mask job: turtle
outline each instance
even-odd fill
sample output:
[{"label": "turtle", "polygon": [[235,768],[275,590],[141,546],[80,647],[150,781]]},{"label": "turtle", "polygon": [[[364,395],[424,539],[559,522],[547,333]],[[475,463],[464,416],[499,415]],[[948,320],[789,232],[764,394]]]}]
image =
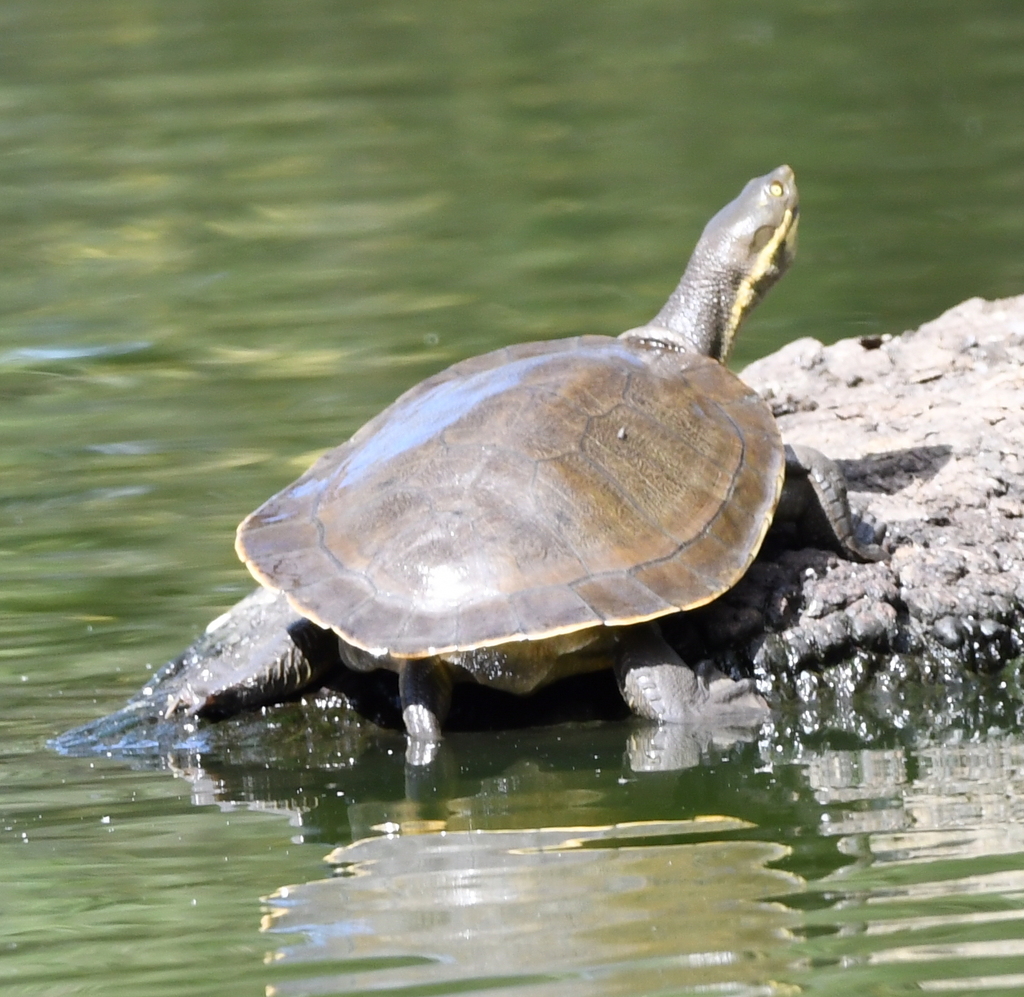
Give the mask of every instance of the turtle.
[{"label": "turtle", "polygon": [[[795,252],[799,205],[794,172],[784,165],[751,181],[707,223],[677,287],[653,319],[616,337],[590,335],[513,345],[457,363],[417,384],[243,520],[237,530],[236,552],[262,587],[285,596],[293,611],[336,644],[343,666],[358,671],[389,669],[398,673],[402,718],[410,743],[440,739],[454,683],[471,681],[524,695],[567,675],[611,667],[631,712],[659,723],[701,722],[768,710],[752,679],[692,668],[665,640],[657,620],[705,605],[736,585],[754,560],[776,515],[799,521],[806,536],[855,561],[880,560],[886,552],[856,534],[842,474],[833,462],[810,448],[785,445],[767,402],[725,366],[742,320],[787,269]],[[248,692],[268,699],[314,685],[336,658],[284,636],[215,694],[193,695],[192,707]]]}]

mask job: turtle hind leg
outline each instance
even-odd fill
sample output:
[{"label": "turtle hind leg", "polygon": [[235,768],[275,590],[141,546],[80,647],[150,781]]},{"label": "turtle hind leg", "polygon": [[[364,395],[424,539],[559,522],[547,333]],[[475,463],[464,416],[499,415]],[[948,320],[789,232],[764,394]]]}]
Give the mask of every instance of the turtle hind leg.
[{"label": "turtle hind leg", "polygon": [[452,677],[450,668],[437,658],[424,658],[402,660],[399,672],[399,689],[403,720],[409,738],[415,741],[440,741],[442,727],[450,708],[452,689]]},{"label": "turtle hind leg", "polygon": [[888,554],[878,544],[858,538],[848,499],[845,477],[835,463],[817,450],[807,446],[786,445],[786,479],[777,515],[797,522],[802,535],[808,540],[821,542],[849,560],[867,562],[886,560]]},{"label": "turtle hind leg", "polygon": [[636,715],[664,723],[710,723],[757,719],[768,712],[768,706],[751,679],[732,680],[713,667],[696,671],[688,666],[665,640],[656,624],[649,623],[623,629],[615,665],[615,674],[624,699]]}]

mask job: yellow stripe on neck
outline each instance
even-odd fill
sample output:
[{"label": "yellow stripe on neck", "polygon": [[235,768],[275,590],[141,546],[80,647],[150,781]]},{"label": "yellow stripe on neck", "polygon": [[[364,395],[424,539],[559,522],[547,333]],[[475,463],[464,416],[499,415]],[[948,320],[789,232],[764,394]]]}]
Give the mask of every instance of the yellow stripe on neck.
[{"label": "yellow stripe on neck", "polygon": [[757,256],[753,265],[738,287],[730,313],[728,323],[724,332],[720,361],[724,363],[730,353],[739,326],[755,300],[755,286],[768,270],[779,247],[788,237],[793,226],[794,214],[793,209],[787,209],[780,223],[772,237]]}]

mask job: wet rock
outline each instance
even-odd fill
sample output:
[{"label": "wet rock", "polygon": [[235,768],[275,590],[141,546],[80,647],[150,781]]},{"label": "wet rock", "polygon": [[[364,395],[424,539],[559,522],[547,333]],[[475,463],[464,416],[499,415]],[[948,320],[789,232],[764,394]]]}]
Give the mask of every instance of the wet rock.
[{"label": "wet rock", "polygon": [[959,620],[951,615],[939,617],[933,626],[933,635],[946,648],[955,650],[963,644],[963,628]]}]

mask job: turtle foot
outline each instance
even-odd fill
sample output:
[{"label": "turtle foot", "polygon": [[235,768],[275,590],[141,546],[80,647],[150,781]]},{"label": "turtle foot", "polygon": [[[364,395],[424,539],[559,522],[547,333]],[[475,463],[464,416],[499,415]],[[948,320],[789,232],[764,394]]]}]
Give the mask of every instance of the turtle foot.
[{"label": "turtle foot", "polygon": [[665,640],[656,624],[647,624],[630,629],[623,637],[615,669],[621,693],[635,715],[663,723],[685,723],[754,722],[768,712],[768,706],[751,679],[733,680],[709,664],[695,670],[686,664]]},{"label": "turtle foot", "polygon": [[874,562],[887,560],[889,555],[882,545],[887,532],[887,525],[879,520],[866,509],[851,509],[851,514],[854,530],[851,546],[863,562]]},{"label": "turtle foot", "polygon": [[663,723],[714,722],[762,716],[769,711],[768,705],[751,679],[733,680],[714,669],[695,674],[686,664],[669,663],[634,667],[624,676],[623,693],[630,707],[637,715]]},{"label": "turtle foot", "polygon": [[405,660],[399,674],[399,687],[403,720],[410,742],[439,742],[442,737],[442,726],[450,707],[452,687],[452,679],[450,671],[444,663],[435,658]]},{"label": "turtle foot", "polygon": [[858,519],[851,510],[845,477],[837,464],[812,447],[786,444],[786,477],[777,517],[793,519],[797,522],[805,539],[829,547],[848,559],[857,562],[873,562],[887,559],[888,553],[879,545],[885,531],[883,525],[872,520]]}]

